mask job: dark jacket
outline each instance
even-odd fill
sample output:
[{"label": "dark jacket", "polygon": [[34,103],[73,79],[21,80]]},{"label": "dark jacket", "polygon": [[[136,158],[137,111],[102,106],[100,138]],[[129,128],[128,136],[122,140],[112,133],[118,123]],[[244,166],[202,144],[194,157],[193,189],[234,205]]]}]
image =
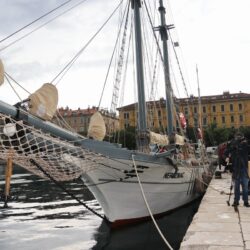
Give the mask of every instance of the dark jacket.
[{"label": "dark jacket", "polygon": [[248,145],[246,140],[244,139],[239,140],[235,139],[233,139],[227,146],[227,147],[224,152],[225,157],[230,157],[230,161],[232,162],[232,166],[233,176],[235,178],[239,178],[240,176],[244,176],[248,177]]}]

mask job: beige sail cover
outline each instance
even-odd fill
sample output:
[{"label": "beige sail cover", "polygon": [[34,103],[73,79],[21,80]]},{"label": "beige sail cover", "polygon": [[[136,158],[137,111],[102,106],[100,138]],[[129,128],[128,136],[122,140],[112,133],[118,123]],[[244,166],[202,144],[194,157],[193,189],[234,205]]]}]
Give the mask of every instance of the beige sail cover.
[{"label": "beige sail cover", "polygon": [[57,89],[53,84],[49,83],[45,83],[42,87],[29,96],[30,101],[29,104],[30,107],[29,112],[34,115],[46,120],[51,120],[55,113],[57,108],[58,100],[58,93]]},{"label": "beige sail cover", "polygon": [[1,86],[4,82],[4,68],[1,58],[0,60],[0,84]]},{"label": "beige sail cover", "polygon": [[88,137],[92,138],[96,140],[102,141],[104,139],[106,132],[106,128],[104,120],[100,112],[95,112],[92,116],[90,120],[90,122],[88,132]]},{"label": "beige sail cover", "polygon": [[161,145],[159,144],[164,145],[168,145],[169,143],[168,137],[165,135],[163,135],[150,131],[150,144],[156,144]]},{"label": "beige sail cover", "polygon": [[175,144],[180,145],[184,145],[185,144],[185,140],[183,139],[186,139],[182,136],[177,134],[175,136]]}]

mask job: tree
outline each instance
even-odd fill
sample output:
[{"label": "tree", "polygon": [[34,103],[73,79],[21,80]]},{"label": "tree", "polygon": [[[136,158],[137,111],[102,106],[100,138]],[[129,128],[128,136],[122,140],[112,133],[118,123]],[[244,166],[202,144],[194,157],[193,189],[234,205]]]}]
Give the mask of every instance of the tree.
[{"label": "tree", "polygon": [[133,127],[129,126],[129,127],[123,130],[117,131],[114,133],[112,135],[109,141],[117,143],[122,144],[122,147],[125,147],[129,149],[136,149],[136,132],[135,127]]}]

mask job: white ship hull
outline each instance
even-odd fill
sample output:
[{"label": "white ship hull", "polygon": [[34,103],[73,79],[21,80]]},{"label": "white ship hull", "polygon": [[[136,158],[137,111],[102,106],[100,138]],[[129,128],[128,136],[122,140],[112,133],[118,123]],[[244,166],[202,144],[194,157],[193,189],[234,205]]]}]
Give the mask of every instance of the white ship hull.
[{"label": "white ship hull", "polygon": [[[106,218],[115,225],[125,224],[143,219],[150,216],[146,206],[136,175],[133,171],[131,167],[129,176],[124,173],[124,165],[118,166],[103,168],[97,168],[84,174],[82,177],[85,183],[103,208]],[[152,164],[143,162],[137,162],[138,166],[139,176],[145,195],[151,211],[154,215],[158,215],[170,211],[186,204],[199,197],[202,194],[196,190],[195,183],[195,178],[201,178],[201,176],[204,171],[203,167],[192,168],[184,167],[180,167],[178,173],[174,179],[173,176],[174,171],[172,165]],[[132,161],[126,163],[132,167]],[[142,165],[149,168],[140,168]],[[116,170],[120,168],[122,171]]]}]

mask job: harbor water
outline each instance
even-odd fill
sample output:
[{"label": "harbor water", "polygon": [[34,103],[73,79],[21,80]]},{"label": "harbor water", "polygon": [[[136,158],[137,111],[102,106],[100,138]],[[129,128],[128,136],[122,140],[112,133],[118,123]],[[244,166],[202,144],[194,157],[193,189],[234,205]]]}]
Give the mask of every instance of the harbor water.
[{"label": "harbor water", "polygon": [[[75,250],[97,250],[101,249],[110,250],[148,250],[155,249],[159,250],[167,248],[151,221],[129,226],[116,230],[111,229],[104,221],[89,211],[51,181],[42,179],[33,175],[18,167],[15,167],[11,182],[11,199],[8,204],[8,208],[3,208],[3,201],[0,202],[0,250],[7,250],[17,249],[28,250],[46,249]],[[157,220],[158,225],[166,238],[174,249],[178,249],[182,239],[194,215],[198,208],[200,201],[198,200]],[[63,183],[64,187],[97,212],[102,214],[102,209],[82,181],[78,180]],[[4,191],[4,175],[5,167],[0,165],[0,189],[1,195]]]}]

